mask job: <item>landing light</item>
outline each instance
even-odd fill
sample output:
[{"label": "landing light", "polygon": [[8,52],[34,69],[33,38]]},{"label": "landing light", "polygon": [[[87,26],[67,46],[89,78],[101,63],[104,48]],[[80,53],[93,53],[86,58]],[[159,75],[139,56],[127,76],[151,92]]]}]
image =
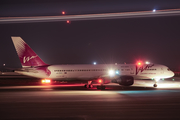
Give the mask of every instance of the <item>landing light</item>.
[{"label": "landing light", "polygon": [[109,75],[110,76],[114,76],[115,75],[115,71],[114,70],[110,70],[108,71]]},{"label": "landing light", "polygon": [[94,62],[93,64],[96,65],[98,63]]},{"label": "landing light", "polygon": [[156,12],[156,9],[153,9],[153,12]]},{"label": "landing light", "polygon": [[150,62],[148,61],[146,61],[145,64],[150,64]]}]

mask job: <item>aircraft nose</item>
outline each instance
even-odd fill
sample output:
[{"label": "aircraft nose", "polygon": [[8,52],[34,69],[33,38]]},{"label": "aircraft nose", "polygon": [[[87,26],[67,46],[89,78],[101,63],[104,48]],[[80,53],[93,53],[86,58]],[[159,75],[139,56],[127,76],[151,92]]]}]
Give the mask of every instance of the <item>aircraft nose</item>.
[{"label": "aircraft nose", "polygon": [[170,71],[170,76],[173,77],[174,76],[174,72]]}]

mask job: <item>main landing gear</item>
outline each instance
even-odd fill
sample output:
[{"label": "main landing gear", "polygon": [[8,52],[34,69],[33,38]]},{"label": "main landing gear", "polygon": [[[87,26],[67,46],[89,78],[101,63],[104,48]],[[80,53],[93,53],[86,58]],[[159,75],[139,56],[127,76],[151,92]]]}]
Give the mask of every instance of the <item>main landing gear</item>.
[{"label": "main landing gear", "polygon": [[[103,90],[107,87],[104,86],[104,80],[101,80],[100,84],[101,82],[101,85],[97,86],[98,91],[99,90]],[[88,81],[88,83],[83,86],[86,88],[93,88],[92,81]]]},{"label": "main landing gear", "polygon": [[92,82],[93,81],[88,81],[88,83],[83,86],[86,88],[92,88],[93,87]]}]

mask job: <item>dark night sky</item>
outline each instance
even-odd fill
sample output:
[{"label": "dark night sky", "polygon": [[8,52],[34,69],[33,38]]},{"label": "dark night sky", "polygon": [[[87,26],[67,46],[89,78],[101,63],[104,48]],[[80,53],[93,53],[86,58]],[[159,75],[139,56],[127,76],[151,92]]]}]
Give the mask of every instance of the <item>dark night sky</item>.
[{"label": "dark night sky", "polygon": [[[0,24],[0,68],[1,70],[4,63],[9,67],[21,67],[20,62],[13,45],[11,38],[11,36],[21,36],[42,59],[49,64],[91,64],[94,60],[98,63],[134,63],[138,60],[149,60],[150,62],[167,65],[169,67],[174,70],[180,70],[180,15],[176,16],[139,18],[115,19],[109,20],[99,20],[71,21],[70,25],[65,22],[53,22],[31,23]],[[160,10],[163,9],[167,9],[180,8],[180,0],[121,0],[117,1],[107,0],[48,0],[4,0],[0,5],[0,17],[17,16],[32,16],[55,15],[61,15],[61,11],[65,11],[69,14],[105,13],[132,11],[138,11],[151,10],[155,8]]]}]

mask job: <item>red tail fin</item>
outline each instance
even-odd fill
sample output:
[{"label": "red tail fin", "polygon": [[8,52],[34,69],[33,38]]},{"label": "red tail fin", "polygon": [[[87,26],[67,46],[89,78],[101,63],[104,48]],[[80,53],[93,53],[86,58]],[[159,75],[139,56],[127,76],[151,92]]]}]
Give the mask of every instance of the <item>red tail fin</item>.
[{"label": "red tail fin", "polygon": [[18,55],[22,65],[22,67],[26,67],[37,66],[43,66],[47,65],[47,64],[43,62],[39,56],[29,47],[27,43],[25,43],[21,37],[11,37],[13,42]]}]

